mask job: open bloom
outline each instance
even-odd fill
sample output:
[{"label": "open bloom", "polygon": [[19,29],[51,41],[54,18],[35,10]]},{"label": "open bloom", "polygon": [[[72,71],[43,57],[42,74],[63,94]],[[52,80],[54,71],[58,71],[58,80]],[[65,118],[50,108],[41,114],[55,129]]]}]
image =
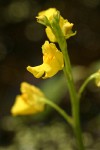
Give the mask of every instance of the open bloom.
[{"label": "open bloom", "polygon": [[[74,34],[72,30],[73,24],[73,23],[68,22],[68,20],[63,18],[61,15],[59,18],[59,24],[64,36],[65,36],[66,39],[70,38],[70,37],[75,35],[76,33],[75,31]],[[44,11],[39,12],[38,16],[37,17],[38,20],[41,20],[41,18],[43,23],[43,17],[44,19],[44,23],[45,21],[45,17],[44,17],[45,15],[51,24],[52,24],[54,16],[55,17],[60,15],[57,15],[58,11],[57,12],[56,8],[50,8]],[[47,36],[51,42],[56,42],[56,38],[51,29],[48,25],[46,28],[46,32]]]},{"label": "open bloom", "polygon": [[44,98],[44,94],[36,87],[25,82],[22,82],[21,85],[21,95],[18,95],[16,98],[14,105],[12,107],[11,111],[12,115],[27,115],[34,114],[40,112],[44,110],[45,103],[42,100],[41,102],[41,98]]},{"label": "open bloom", "polygon": [[56,48],[55,44],[51,43],[50,43],[47,41],[46,40],[43,46],[42,45],[43,60],[43,64],[35,67],[31,67],[29,66],[28,65],[27,70],[33,74],[36,78],[38,78],[42,77],[43,79],[51,77],[55,75],[58,71],[63,69],[64,65],[63,56],[62,52],[61,52]]}]

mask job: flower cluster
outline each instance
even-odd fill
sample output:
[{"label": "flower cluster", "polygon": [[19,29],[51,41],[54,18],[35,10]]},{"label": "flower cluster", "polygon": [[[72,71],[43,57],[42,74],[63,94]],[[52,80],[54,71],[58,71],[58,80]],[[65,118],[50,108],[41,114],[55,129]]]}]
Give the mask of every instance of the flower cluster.
[{"label": "flower cluster", "polygon": [[[28,66],[27,69],[30,72],[37,78],[43,77],[42,78],[44,79],[49,78],[55,75],[58,71],[63,69],[64,65],[63,54],[57,49],[56,45],[47,41],[46,40],[42,47],[43,59],[43,64],[35,67],[32,67]],[[36,18],[37,18],[38,22],[43,24],[46,25],[46,33],[48,37],[51,42],[56,42],[56,38],[51,29],[50,26],[52,26],[53,20],[58,18],[58,22],[63,34],[66,39],[76,34],[72,32],[72,30],[73,24],[68,22],[69,21],[65,19],[61,16],[60,16],[58,11],[54,8],[50,8],[44,11],[40,12]]]},{"label": "flower cluster", "polygon": [[[17,96],[14,104],[11,110],[11,113],[14,115],[25,115],[34,114],[40,112],[44,110],[45,102],[41,100],[45,99],[45,97],[43,93],[37,88],[25,82],[24,81],[21,85],[21,95],[19,95]],[[40,78],[41,77],[44,79],[49,78],[55,75],[56,73],[64,68],[64,64],[63,53],[59,50],[57,48],[55,44],[53,43],[49,43],[49,41],[45,41],[45,42],[42,46],[43,59],[43,63],[41,65],[33,67],[29,66],[27,68],[28,71],[33,74],[36,78]],[[53,23],[56,21],[55,25],[58,24],[65,39],[67,39],[72,36],[76,34],[72,32],[72,30],[73,24],[69,22],[61,16],[60,17],[60,13],[54,8],[50,8],[50,9],[40,12],[37,17],[36,16],[38,22],[46,26],[46,32],[47,36],[51,42],[57,42],[57,40],[52,30],[53,28]]]}]

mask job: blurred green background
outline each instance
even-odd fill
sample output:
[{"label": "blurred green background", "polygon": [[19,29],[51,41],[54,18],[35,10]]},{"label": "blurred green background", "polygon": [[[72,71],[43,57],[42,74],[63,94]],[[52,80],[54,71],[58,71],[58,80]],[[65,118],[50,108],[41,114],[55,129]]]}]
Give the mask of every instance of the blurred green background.
[{"label": "blurred green background", "polygon": [[[77,30],[77,34],[73,37],[68,40],[68,46],[69,54],[73,68],[73,73],[75,78],[76,88],[78,89],[85,77],[99,68],[100,64],[100,0],[36,0],[0,0],[0,121],[0,148],[5,150],[6,140],[8,146],[12,140],[15,134],[15,130],[19,131],[23,129],[23,122],[28,125],[42,121],[43,124],[51,121],[55,118],[59,123],[59,120],[63,122],[59,115],[54,111],[52,112],[50,108],[47,108],[45,113],[43,113],[44,118],[40,115],[33,118],[29,117],[29,121],[27,121],[27,116],[26,118],[18,118],[18,121],[11,117],[10,116],[10,109],[14,102],[15,97],[19,92],[20,82],[25,81],[40,86],[49,98],[60,104],[70,115],[70,106],[69,97],[66,86],[66,84],[61,73],[60,73],[51,79],[46,80],[36,79],[25,69],[29,65],[33,66],[38,65],[42,63],[42,54],[41,47],[44,42],[47,38],[45,34],[44,27],[36,22],[36,17],[39,11],[47,9],[50,7],[56,7],[60,11],[62,16],[67,19],[74,24],[73,31]],[[81,102],[81,112],[82,128],[86,131],[93,132],[96,138],[100,136],[100,132],[99,123],[100,117],[98,117],[100,112],[100,89],[97,89],[94,83],[91,83],[83,94]],[[17,129],[15,121],[16,122],[22,125],[22,126]],[[37,147],[37,149],[41,150],[45,150],[46,148]],[[60,150],[60,149],[64,150],[64,146],[60,148],[54,148]],[[24,150],[28,149],[22,148],[21,149],[19,145],[18,149]],[[33,146],[30,150],[34,150]],[[11,122],[11,129],[9,128]],[[15,149],[16,146],[11,148]],[[79,67],[73,67],[75,66],[81,66]],[[6,138],[8,134],[8,140]],[[57,127],[54,123],[55,128]],[[9,139],[11,135],[11,140]],[[53,150],[53,147],[50,148]],[[71,148],[67,149],[70,150]]]}]

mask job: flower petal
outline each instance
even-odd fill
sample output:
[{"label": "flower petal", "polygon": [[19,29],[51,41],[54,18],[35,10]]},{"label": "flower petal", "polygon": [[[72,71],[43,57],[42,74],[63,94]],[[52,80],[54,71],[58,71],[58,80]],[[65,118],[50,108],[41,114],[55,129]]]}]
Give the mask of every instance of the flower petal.
[{"label": "flower petal", "polygon": [[30,73],[31,73],[37,78],[38,78],[42,77],[44,73],[43,64],[35,67],[28,66],[27,69]]},{"label": "flower petal", "polygon": [[45,31],[48,38],[51,42],[57,42],[56,38],[52,31],[50,27],[46,27]]},{"label": "flower petal", "polygon": [[52,21],[53,15],[57,12],[56,8],[49,8],[49,9],[39,12],[37,17],[35,17],[39,19],[39,17],[42,18],[40,17],[46,16],[50,22],[51,19]]},{"label": "flower petal", "polygon": [[11,112],[14,116],[19,115],[27,115],[35,113],[36,111],[33,106],[31,106],[25,102],[22,96],[17,96],[15,102],[15,103],[12,108],[11,111]]}]

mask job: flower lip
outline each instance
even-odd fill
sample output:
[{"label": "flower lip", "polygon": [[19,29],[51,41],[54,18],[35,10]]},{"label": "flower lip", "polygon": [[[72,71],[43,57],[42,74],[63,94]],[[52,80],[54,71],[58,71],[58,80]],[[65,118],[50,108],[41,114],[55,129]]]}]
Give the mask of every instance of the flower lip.
[{"label": "flower lip", "polygon": [[40,65],[35,67],[28,66],[27,69],[27,70],[31,73],[37,78],[43,77],[42,78],[44,79],[49,78],[55,75],[58,71],[63,69],[64,65],[63,55],[62,52],[61,52],[57,49],[55,44],[51,43],[50,43],[47,41],[46,40],[43,46],[42,45],[43,60],[43,64]]}]

